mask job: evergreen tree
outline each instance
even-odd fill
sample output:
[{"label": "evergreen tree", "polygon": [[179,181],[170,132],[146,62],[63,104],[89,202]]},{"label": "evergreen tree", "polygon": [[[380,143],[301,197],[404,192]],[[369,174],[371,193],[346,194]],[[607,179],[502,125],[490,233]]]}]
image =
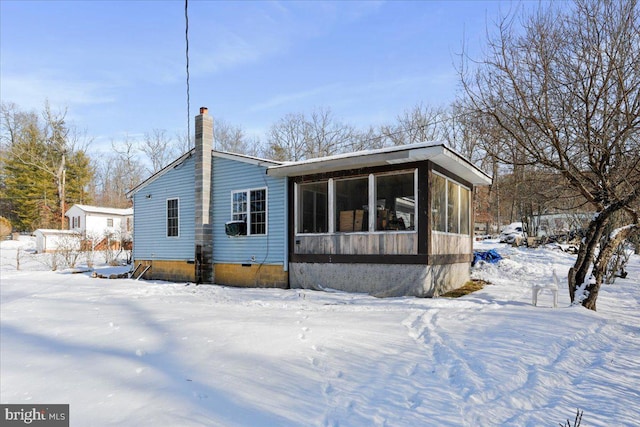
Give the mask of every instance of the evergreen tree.
[{"label": "evergreen tree", "polygon": [[73,130],[65,121],[65,113],[53,113],[47,103],[40,117],[36,112],[22,112],[15,104],[2,104],[2,126],[1,137],[2,145],[3,183],[0,188],[5,208],[9,209],[17,230],[32,230],[36,228],[66,228],[66,221],[62,216],[70,204],[89,201],[87,189],[93,174],[89,159],[84,152],[75,148],[72,138]]},{"label": "evergreen tree", "polygon": [[94,179],[95,172],[90,157],[83,151],[75,151],[67,160],[66,184],[65,197],[65,201],[67,209],[75,203],[88,204],[92,202],[92,195],[90,188]]}]

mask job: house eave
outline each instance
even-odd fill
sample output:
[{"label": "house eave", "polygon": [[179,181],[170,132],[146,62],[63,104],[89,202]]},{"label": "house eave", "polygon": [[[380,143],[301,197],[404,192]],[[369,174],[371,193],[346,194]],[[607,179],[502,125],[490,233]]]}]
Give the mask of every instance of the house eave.
[{"label": "house eave", "polygon": [[343,170],[365,168],[385,165],[398,164],[429,160],[450,171],[461,178],[474,185],[487,185],[491,183],[491,178],[463,157],[454,151],[446,147],[446,143],[438,142],[430,142],[372,150],[326,157],[297,162],[293,162],[268,168],[267,175],[278,177],[287,176],[291,177],[321,173],[333,172]]},{"label": "house eave", "polygon": [[187,152],[162,169],[149,177],[136,186],[131,189],[126,193],[126,198],[131,199],[133,195],[171,170],[177,167],[193,155],[195,149],[192,149]]},{"label": "house eave", "polygon": [[[196,149],[192,149],[181,156],[168,165],[164,168],[152,175],[141,183],[127,192],[125,196],[132,199],[133,195],[171,170],[176,168],[193,155]],[[266,167],[279,165],[283,164],[281,162],[273,161],[256,157],[241,154],[222,151],[212,150],[211,155],[215,157],[223,158]]]},{"label": "house eave", "polygon": [[267,159],[241,154],[224,151],[212,150],[212,156],[222,158],[228,159],[265,167],[282,165],[284,163]]}]

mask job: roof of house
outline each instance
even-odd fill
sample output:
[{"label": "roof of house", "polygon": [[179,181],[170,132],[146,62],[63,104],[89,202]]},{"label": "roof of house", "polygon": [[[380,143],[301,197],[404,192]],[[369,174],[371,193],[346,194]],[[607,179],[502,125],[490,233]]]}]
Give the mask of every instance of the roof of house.
[{"label": "roof of house", "polygon": [[86,205],[78,204],[74,204],[65,214],[65,215],[74,207],[76,207],[87,213],[103,214],[108,215],[128,216],[133,215],[133,208],[124,208],[126,209],[118,208],[105,207]]},{"label": "roof of house", "polygon": [[[138,191],[156,180],[171,170],[179,167],[182,163],[193,155],[196,149],[194,148],[184,154],[165,167],[148,178],[127,192],[126,195],[129,199]],[[212,157],[218,157],[266,167],[283,164],[281,162],[275,161],[247,155],[216,150],[212,150]]]},{"label": "roof of house", "polygon": [[[478,168],[460,154],[447,147],[445,142],[427,142],[347,153],[293,162],[280,162],[241,154],[212,150],[212,156],[234,160],[266,167],[268,175],[276,177],[304,175],[348,169],[383,165],[388,164],[398,164],[424,160],[430,160],[469,182],[475,185],[487,185],[491,183],[491,177]],[[127,192],[127,197],[131,197],[137,192],[173,169],[178,167],[194,154],[195,149],[192,149]]]},{"label": "roof of house", "polygon": [[445,142],[427,142],[347,153],[295,162],[291,162],[269,168],[266,173],[271,176],[297,176],[351,169],[429,160],[452,172],[456,175],[474,185],[487,185],[491,183],[491,177],[478,168],[460,154],[447,147]]},{"label": "roof of house", "polygon": [[38,229],[34,230],[34,235],[37,231],[44,235],[49,235],[60,234],[58,235],[69,234],[74,235],[78,234],[78,231],[74,230],[69,230],[49,229]]}]

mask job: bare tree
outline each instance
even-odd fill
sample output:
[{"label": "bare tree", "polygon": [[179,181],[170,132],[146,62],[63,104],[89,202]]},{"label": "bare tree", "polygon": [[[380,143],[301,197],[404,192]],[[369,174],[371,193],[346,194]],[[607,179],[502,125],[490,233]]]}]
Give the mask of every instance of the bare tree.
[{"label": "bare tree", "polygon": [[145,169],[138,157],[138,149],[135,141],[126,136],[124,140],[118,143],[114,141],[111,142],[113,152],[110,156],[106,156],[95,166],[98,191],[96,198],[101,204],[108,206],[123,208],[129,207],[131,203],[126,197],[127,191],[134,187],[142,181],[145,175]]},{"label": "bare tree", "polygon": [[[261,144],[258,138],[254,138],[247,136],[243,128],[232,124],[221,118],[214,118],[214,149],[220,151],[257,156],[263,151]],[[193,135],[191,141],[189,141],[186,133],[176,135],[175,140],[176,140],[174,153],[176,157],[189,151],[194,147]]]},{"label": "bare tree", "polygon": [[447,137],[447,127],[449,120],[449,116],[447,112],[444,108],[428,106],[421,104],[417,104],[411,109],[406,111],[397,118],[397,125],[398,137],[403,137],[397,141],[404,144],[434,141],[444,141]]},{"label": "bare tree", "polygon": [[172,139],[168,137],[166,131],[162,129],[154,129],[149,133],[145,133],[144,138],[140,146],[140,150],[146,155],[150,162],[152,168],[147,168],[148,172],[152,174],[156,173],[168,164],[179,155],[177,146]]},{"label": "bare tree", "polygon": [[195,146],[194,138],[195,137],[191,136],[191,140],[189,140],[189,136],[186,132],[184,133],[176,133],[175,140],[176,138],[176,148],[177,152],[181,155],[188,152]]},{"label": "bare tree", "polygon": [[[488,53],[472,73],[461,70],[463,86],[475,110],[495,131],[493,138],[512,142],[515,151],[509,160],[515,165],[535,165],[559,176],[597,211],[589,226],[568,279],[571,300],[593,310],[609,259],[620,242],[640,228],[637,203],[640,193],[640,15],[637,0],[623,1],[578,0],[569,7],[541,7],[537,12],[522,18],[522,28],[517,28],[515,16],[510,16],[497,23],[497,33],[488,40]],[[616,212],[622,212],[627,225],[616,230],[615,236],[596,250],[606,229]],[[496,150],[495,156],[503,156],[503,152]]]},{"label": "bare tree", "polygon": [[387,145],[387,139],[382,131],[382,127],[369,126],[365,131],[355,132],[352,140],[351,147],[351,151],[358,151],[370,149],[377,149],[385,147]]},{"label": "bare tree", "polygon": [[486,137],[482,119],[476,115],[472,109],[468,108],[464,100],[456,100],[449,107],[444,118],[444,128],[440,131],[442,139],[446,140],[449,146],[487,172],[491,172],[494,168],[494,164],[497,160],[484,148]]},{"label": "bare tree", "polygon": [[312,112],[310,119],[307,120],[305,128],[306,132],[305,143],[306,158],[313,158],[327,156],[349,151],[355,134],[355,129],[349,125],[337,120],[330,109],[326,108],[322,108]]},{"label": "bare tree", "polygon": [[269,129],[268,140],[265,155],[275,160],[283,160],[295,161],[331,155],[352,150],[354,143],[358,142],[357,133],[353,127],[338,120],[328,108],[321,108],[312,112],[308,118],[303,114],[288,114]]},{"label": "bare tree", "polygon": [[373,146],[393,146],[434,141],[448,141],[448,127],[450,124],[450,114],[448,110],[442,107],[434,107],[420,103],[405,111],[396,117],[396,121],[390,124],[384,124],[379,126],[376,131],[377,136],[372,136],[372,139],[377,139]]},{"label": "bare tree", "polygon": [[286,161],[296,161],[306,159],[306,147],[307,123],[303,114],[288,114],[269,128],[268,137],[268,145],[266,151],[266,155],[273,160]]},{"label": "bare tree", "polygon": [[214,146],[216,150],[243,154],[247,154],[248,148],[244,132],[241,128],[233,125],[221,118],[216,118],[214,122]]}]

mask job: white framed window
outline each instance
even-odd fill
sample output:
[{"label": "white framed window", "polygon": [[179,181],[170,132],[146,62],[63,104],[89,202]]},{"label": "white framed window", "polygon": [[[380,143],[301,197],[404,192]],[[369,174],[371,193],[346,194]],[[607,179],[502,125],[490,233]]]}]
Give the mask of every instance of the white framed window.
[{"label": "white framed window", "polygon": [[236,191],[232,192],[231,201],[231,218],[235,221],[245,221],[246,225],[247,235],[267,235],[267,188],[260,188],[258,189],[252,189]]},{"label": "white framed window", "polygon": [[167,199],[167,220],[166,233],[167,237],[179,237],[179,198],[174,198],[172,199]]},{"label": "white framed window", "polygon": [[245,191],[240,192],[234,192],[232,195],[232,220],[237,221],[247,221],[247,192]]}]

